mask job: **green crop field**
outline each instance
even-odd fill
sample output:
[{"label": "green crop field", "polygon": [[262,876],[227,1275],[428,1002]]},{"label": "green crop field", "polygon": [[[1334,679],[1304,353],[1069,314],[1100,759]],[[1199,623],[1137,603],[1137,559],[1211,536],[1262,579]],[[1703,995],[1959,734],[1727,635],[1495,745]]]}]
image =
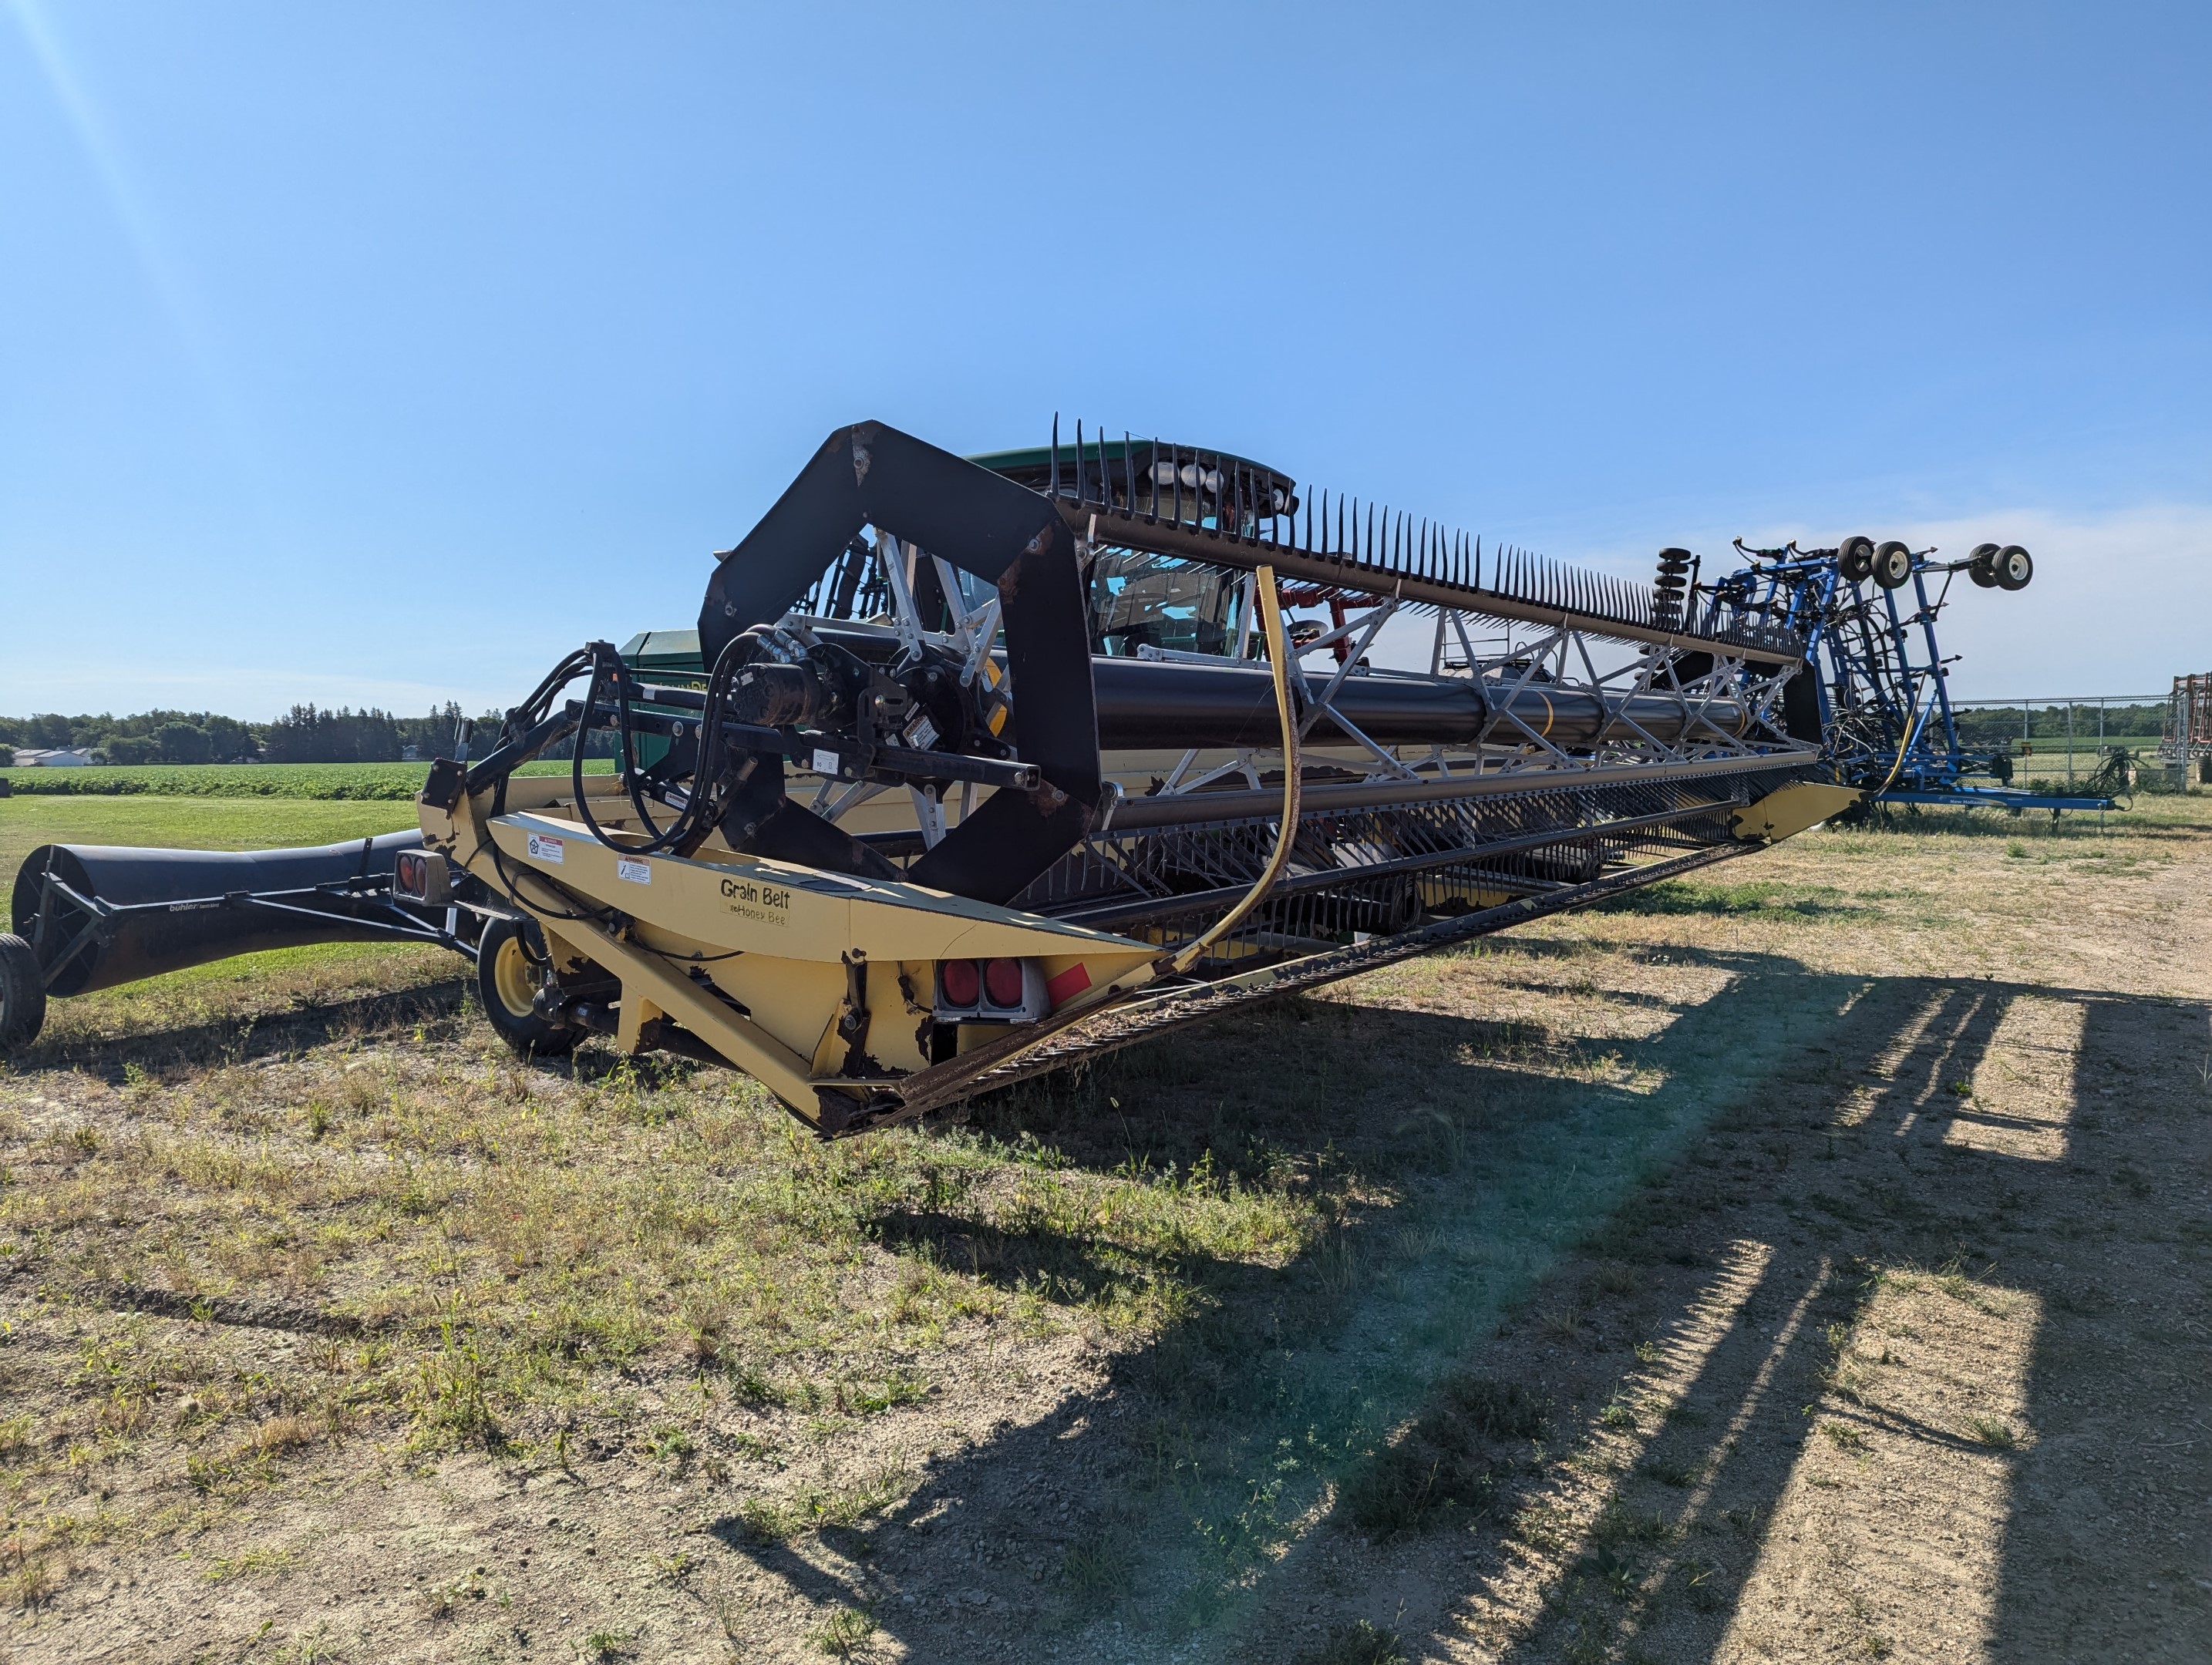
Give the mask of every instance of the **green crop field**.
[{"label": "green crop field", "polygon": [[[216,849],[264,848],[327,843],[401,829],[415,822],[411,802],[303,798],[141,795],[17,795],[0,799],[0,901],[5,900],[24,856],[40,845],[57,842]],[[89,1041],[214,1020],[228,1024],[315,1002],[451,979],[466,969],[455,957],[437,949],[358,944],[287,949],[225,961],[58,1005],[50,1030]],[[363,767],[339,765],[286,769],[241,769],[236,773],[342,774]],[[215,771],[178,769],[129,773],[191,775]],[[109,774],[125,770],[19,771],[19,773]],[[414,769],[411,764],[365,767]]]},{"label": "green crop field", "polygon": [[[227,850],[319,845],[402,829],[416,824],[412,799],[428,769],[423,763],[161,766],[131,769],[17,769],[1,772],[15,783],[12,795],[0,799],[0,910],[5,910],[17,867],[33,849],[56,842]],[[416,945],[352,944],[282,950],[228,960],[57,1006],[49,1033],[93,1043],[144,1031],[211,1022],[248,1027],[264,1014],[452,980],[467,971],[464,963],[444,951]],[[550,762],[527,766],[526,773],[556,774],[568,764]],[[605,759],[586,763],[593,773],[611,768]]]},{"label": "green crop field", "polygon": [[[16,796],[141,796],[410,802],[420,789],[430,767],[425,763],[371,763],[157,765],[60,769],[36,768],[0,769]],[[567,772],[568,763],[544,761],[526,765],[518,774],[543,775]],[[610,772],[611,760],[594,757],[585,762],[587,773]]]},{"label": "green crop field", "polygon": [[319,844],[399,829],[415,823],[412,803],[295,798],[24,796],[0,799],[0,878],[9,882],[22,857],[39,844],[68,842],[217,849],[239,849]]},{"label": "green crop field", "polygon": [[15,795],[202,797],[404,801],[413,799],[427,775],[427,763],[157,765],[70,769],[13,769],[2,771]]}]

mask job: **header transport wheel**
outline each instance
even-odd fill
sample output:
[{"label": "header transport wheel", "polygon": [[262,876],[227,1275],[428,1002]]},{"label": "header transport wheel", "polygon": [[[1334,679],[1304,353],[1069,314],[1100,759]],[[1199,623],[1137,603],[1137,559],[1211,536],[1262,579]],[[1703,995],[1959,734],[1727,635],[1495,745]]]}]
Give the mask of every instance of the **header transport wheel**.
[{"label": "header transport wheel", "polygon": [[46,1008],[44,980],[33,951],[20,935],[0,933],[0,1055],[31,1042],[41,1030]]},{"label": "header transport wheel", "polygon": [[1909,580],[1912,571],[1912,556],[1909,546],[1901,542],[1889,541],[1881,545],[1872,556],[1871,576],[1881,588],[1893,590],[1899,588]]},{"label": "header transport wheel", "polygon": [[2033,564],[2029,553],[2022,546],[2010,545],[2005,547],[1995,556],[1992,568],[1996,586],[2008,591],[2017,591],[2026,588],[2033,578]]},{"label": "header transport wheel", "polygon": [[478,945],[476,975],[477,991],[488,1020],[510,1048],[522,1056],[558,1056],[573,1050],[583,1036],[578,1029],[548,1019],[535,1008],[534,998],[550,975],[548,967],[528,953],[520,928],[514,921],[501,920],[488,923]]}]

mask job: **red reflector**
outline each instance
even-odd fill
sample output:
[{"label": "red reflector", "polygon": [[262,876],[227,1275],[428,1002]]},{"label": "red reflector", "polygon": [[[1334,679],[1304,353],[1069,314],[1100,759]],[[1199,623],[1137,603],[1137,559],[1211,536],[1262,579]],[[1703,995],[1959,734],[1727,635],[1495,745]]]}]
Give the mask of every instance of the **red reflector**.
[{"label": "red reflector", "polygon": [[1003,1008],[1016,1008],[1023,1004],[1023,975],[1020,962],[1011,958],[998,958],[989,961],[984,975],[985,987],[992,1004]]},{"label": "red reflector", "polygon": [[941,1001],[947,1006],[966,1007],[978,1004],[981,987],[977,963],[969,959],[940,963],[939,969],[939,986]]},{"label": "red reflector", "polygon": [[1055,1008],[1092,986],[1086,967],[1079,962],[1052,978],[1046,983],[1046,993],[1050,1005]]}]

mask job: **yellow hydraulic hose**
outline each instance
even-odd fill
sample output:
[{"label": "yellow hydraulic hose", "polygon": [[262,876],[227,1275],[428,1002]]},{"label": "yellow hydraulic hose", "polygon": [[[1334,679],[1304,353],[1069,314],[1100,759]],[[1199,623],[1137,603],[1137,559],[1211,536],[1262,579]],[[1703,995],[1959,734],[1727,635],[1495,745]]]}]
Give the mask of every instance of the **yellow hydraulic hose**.
[{"label": "yellow hydraulic hose", "polygon": [[1250,890],[1222,920],[1171,957],[1170,967],[1176,973],[1188,973],[1212,946],[1243,921],[1267,895],[1289,862],[1297,836],[1301,791],[1301,766],[1297,716],[1292,702],[1291,680],[1294,667],[1282,622],[1273,568],[1263,564],[1256,568],[1255,595],[1266,635],[1282,737],[1284,760],[1284,801],[1276,842],[1266,868]]},{"label": "yellow hydraulic hose", "polygon": [[1933,709],[1932,696],[1929,706],[1923,708],[1908,726],[1905,737],[1889,775],[1881,787],[1876,789],[1877,793],[1888,791],[1899,775],[1905,758],[1917,738],[1918,730]]}]

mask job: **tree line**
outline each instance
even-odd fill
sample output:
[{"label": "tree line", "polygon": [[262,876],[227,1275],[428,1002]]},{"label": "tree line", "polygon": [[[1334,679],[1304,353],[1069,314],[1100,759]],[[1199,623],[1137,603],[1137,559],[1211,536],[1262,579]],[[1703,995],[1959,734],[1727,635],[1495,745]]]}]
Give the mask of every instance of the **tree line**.
[{"label": "tree line", "polygon": [[[289,763],[390,762],[450,754],[462,712],[457,702],[450,702],[421,717],[402,717],[379,708],[325,708],[299,703],[271,722],[249,722],[214,713],[160,709],[126,715],[40,714],[26,718],[0,717],[0,767],[19,749],[89,749],[104,763],[117,764],[268,762]],[[1963,744],[1992,749],[2022,738],[2022,713],[2016,708],[1960,711],[1957,720]],[[2166,709],[2162,704],[2109,705],[2104,714],[2104,732],[2112,738],[2154,736],[2162,732]],[[2068,732],[2067,708],[2053,704],[2030,710],[2026,726],[2029,740],[2062,739]],[[2077,743],[2094,743],[2100,730],[2095,706],[2075,707],[2073,733]],[[604,731],[593,734],[586,755],[611,756],[614,737]],[[503,721],[503,714],[494,710],[475,720],[487,737]],[[548,751],[553,757],[569,756],[566,744]]]},{"label": "tree line", "polygon": [[[2030,708],[2025,726],[2021,707],[1979,708],[1957,712],[1956,718],[1961,744],[1976,748],[1994,748],[2027,738],[2030,742],[2065,739],[2069,732],[2067,706],[2049,705]],[[2102,732],[2109,738],[2154,737],[2162,734],[2167,708],[2163,704],[2108,705],[2103,708]],[[2094,744],[2100,732],[2099,708],[2092,703],[2073,706],[2072,734],[2076,745]]]},{"label": "tree line", "polygon": [[[400,761],[410,754],[423,760],[452,750],[462,712],[458,703],[450,702],[422,717],[402,717],[379,708],[320,708],[312,703],[297,704],[271,722],[251,722],[214,713],[160,709],[125,715],[39,714],[25,718],[0,717],[0,749],[90,749],[98,761],[115,764],[239,763],[356,763]],[[495,710],[476,719],[479,726],[495,730],[504,715]]]}]

